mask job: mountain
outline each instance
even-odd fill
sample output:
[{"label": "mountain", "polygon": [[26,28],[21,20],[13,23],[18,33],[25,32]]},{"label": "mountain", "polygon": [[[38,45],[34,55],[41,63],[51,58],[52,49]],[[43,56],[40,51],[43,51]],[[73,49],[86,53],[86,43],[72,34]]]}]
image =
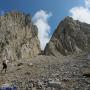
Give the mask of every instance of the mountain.
[{"label": "mountain", "polygon": [[38,37],[38,30],[36,26],[34,25],[33,24],[31,20],[31,16],[28,14],[21,13],[17,12],[9,12],[2,16],[0,16],[0,57],[3,59],[7,59],[14,60],[23,59],[30,58],[37,55],[38,53],[39,55],[40,49],[40,43]]},{"label": "mountain", "polygon": [[[16,90],[25,90],[90,90],[90,51],[89,53],[90,45],[89,47],[90,41],[89,39],[90,35],[90,25],[76,21],[69,17],[67,17],[63,20],[61,22],[58,26],[51,38],[49,42],[46,46],[44,52],[40,50],[40,46],[39,41],[37,35],[38,34],[37,27],[32,24],[31,20],[31,16],[22,13],[12,12],[11,13],[4,14],[6,15],[0,17],[0,56],[0,61],[5,58],[8,59],[13,60],[7,64],[7,71],[5,75],[4,70],[1,74],[0,72],[0,89],[3,90],[6,88],[15,88],[11,90]],[[0,63],[0,68],[2,69],[2,65]]]},{"label": "mountain", "polygon": [[61,21],[57,28],[52,36],[50,41],[49,42],[46,46],[44,52],[45,54],[50,55],[55,55],[55,56],[60,54],[66,56],[66,55],[77,54],[88,51],[90,50],[90,25],[85,23],[82,23],[77,20],[74,20],[70,17],[66,17],[65,19]]}]

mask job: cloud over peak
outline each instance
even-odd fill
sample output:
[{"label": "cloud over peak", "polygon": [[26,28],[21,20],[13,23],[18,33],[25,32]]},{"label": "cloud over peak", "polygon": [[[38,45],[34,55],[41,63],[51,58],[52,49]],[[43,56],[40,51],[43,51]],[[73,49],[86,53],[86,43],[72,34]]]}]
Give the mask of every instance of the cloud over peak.
[{"label": "cloud over peak", "polygon": [[48,44],[48,42],[50,39],[49,32],[50,34],[51,29],[50,24],[49,26],[48,20],[52,15],[52,13],[51,12],[47,13],[46,11],[42,10],[41,10],[37,12],[36,13],[33,18],[34,25],[35,24],[38,28],[38,35],[40,42],[41,47],[42,51],[45,47],[47,42]]},{"label": "cloud over peak", "polygon": [[85,6],[89,8],[90,8],[90,0],[85,0]]},{"label": "cloud over peak", "polygon": [[72,18],[76,20],[78,20],[82,22],[84,22],[90,24],[90,0],[85,0],[85,2],[84,6],[79,6],[73,7],[72,10],[71,8],[69,12],[70,12]]}]

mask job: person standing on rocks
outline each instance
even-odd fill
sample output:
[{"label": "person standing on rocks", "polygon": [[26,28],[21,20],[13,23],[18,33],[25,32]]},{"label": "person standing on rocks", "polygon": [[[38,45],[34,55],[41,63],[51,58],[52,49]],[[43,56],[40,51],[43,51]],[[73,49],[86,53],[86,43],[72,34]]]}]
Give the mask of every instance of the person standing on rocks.
[{"label": "person standing on rocks", "polygon": [[3,60],[2,63],[3,69],[2,67],[1,74],[4,69],[6,74],[7,69],[7,66],[8,60]]}]

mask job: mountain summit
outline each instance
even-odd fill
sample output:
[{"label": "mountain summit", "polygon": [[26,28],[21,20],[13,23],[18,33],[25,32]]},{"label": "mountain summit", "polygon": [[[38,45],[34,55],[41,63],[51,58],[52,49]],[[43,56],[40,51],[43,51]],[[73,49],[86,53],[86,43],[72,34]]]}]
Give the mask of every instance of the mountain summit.
[{"label": "mountain summit", "polygon": [[40,52],[40,45],[38,37],[38,30],[36,26],[34,25],[33,24],[31,20],[31,16],[27,14],[16,12],[8,12],[10,13],[6,13],[4,16],[0,16],[0,56],[3,60],[4,58],[13,60],[20,59],[28,58],[32,57],[36,55]]},{"label": "mountain summit", "polygon": [[90,48],[90,38],[89,40],[90,36],[90,25],[85,23],[82,23],[77,20],[74,20],[70,17],[66,17],[65,19],[61,21],[56,30],[51,38],[50,42],[47,44],[44,52],[45,54],[50,55],[50,54],[55,55],[61,54],[62,55],[68,55],[76,53],[84,52],[88,50],[89,52]]}]

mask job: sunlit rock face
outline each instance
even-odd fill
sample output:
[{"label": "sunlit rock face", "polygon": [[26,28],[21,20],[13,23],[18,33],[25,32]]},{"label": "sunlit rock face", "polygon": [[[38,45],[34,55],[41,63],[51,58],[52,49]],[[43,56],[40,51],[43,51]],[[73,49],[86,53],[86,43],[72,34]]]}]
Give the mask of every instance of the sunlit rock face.
[{"label": "sunlit rock face", "polygon": [[34,25],[33,24],[31,20],[31,16],[23,13],[13,12],[8,13],[4,14],[6,15],[0,16],[0,57],[4,59],[4,58],[14,60],[24,58],[22,59],[30,58],[37,55],[40,51],[40,43],[38,37],[38,30],[36,26]]},{"label": "sunlit rock face", "polygon": [[65,55],[69,55],[77,53],[76,54],[83,52],[88,51],[90,50],[90,25],[85,23],[82,23],[78,21],[74,20],[70,17],[66,17],[65,19],[61,21],[54,33],[50,41],[46,46],[45,50],[44,51],[45,54],[49,55],[53,54],[51,55],[60,55],[58,54]]}]

